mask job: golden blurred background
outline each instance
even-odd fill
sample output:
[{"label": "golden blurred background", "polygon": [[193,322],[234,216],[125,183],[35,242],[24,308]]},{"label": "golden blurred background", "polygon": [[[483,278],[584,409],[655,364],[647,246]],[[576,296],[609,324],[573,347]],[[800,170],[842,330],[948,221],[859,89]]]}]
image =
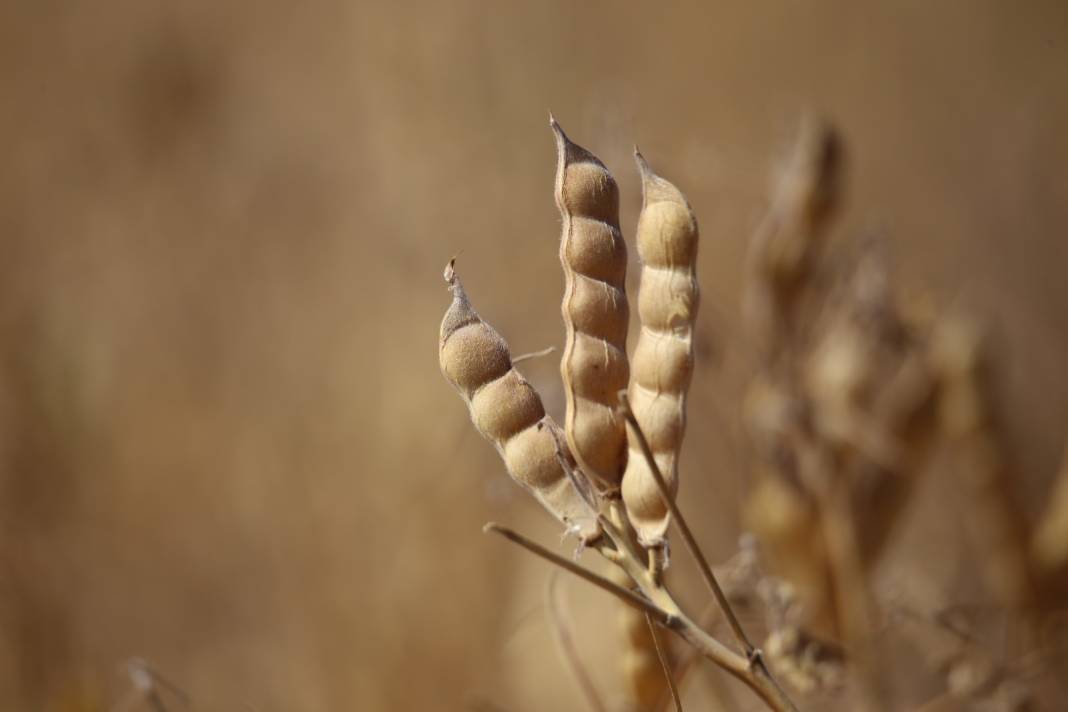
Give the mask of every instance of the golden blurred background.
[{"label": "golden blurred background", "polygon": [[[835,240],[875,235],[888,244],[898,281],[979,318],[991,332],[1024,508],[1037,516],[1068,432],[1068,252],[1068,5],[1063,2],[701,2],[382,3],[112,0],[106,3],[11,0],[0,7],[0,132],[5,144],[0,181],[0,708],[15,710],[107,710],[129,692],[123,661],[142,656],[205,710],[583,709],[580,694],[554,652],[541,604],[548,567],[480,532],[485,520],[505,521],[554,546],[560,531],[506,476],[494,450],[471,429],[463,405],[437,371],[436,329],[449,299],[440,271],[454,253],[472,301],[519,354],[562,343],[558,216],[551,194],[555,160],[548,111],[613,170],[622,190],[624,232],[630,240],[640,202],[632,145],[686,192],[701,222],[702,341],[683,462],[683,502],[711,558],[721,562],[735,551],[748,475],[738,415],[746,353],[738,344],[741,267],[748,239],[767,205],[770,179],[805,111],[825,115],[843,131],[848,157],[846,212]],[[605,689],[612,686],[608,601],[565,579],[579,641]],[[957,532],[965,513],[935,473],[905,524],[912,531]],[[962,540],[925,554],[931,586],[953,593],[971,581],[959,571],[981,554]],[[558,418],[563,407],[555,355],[523,366]],[[905,532],[898,551],[920,539]]]}]

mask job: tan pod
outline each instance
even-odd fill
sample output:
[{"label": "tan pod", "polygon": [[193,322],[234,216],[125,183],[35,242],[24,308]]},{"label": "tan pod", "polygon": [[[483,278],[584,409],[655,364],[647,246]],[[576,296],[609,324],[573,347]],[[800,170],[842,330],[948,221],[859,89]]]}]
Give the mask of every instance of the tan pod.
[{"label": "tan pod", "polygon": [[[647,439],[656,462],[673,496],[678,488],[678,459],[686,424],[686,397],[692,375],[694,356],[693,333],[699,298],[696,271],[698,229],[695,217],[686,199],[674,185],[653,173],[640,154],[635,154],[643,183],[643,205],[637,228],[637,248],[642,267],[638,299],[640,332],[632,360],[629,400],[636,419]],[[636,442],[632,442],[621,489],[628,517],[645,547],[663,544],[670,516],[646,460]]]},{"label": "tan pod", "polygon": [[619,393],[626,388],[629,375],[626,348],[629,311],[625,289],[626,247],[619,228],[619,192],[615,181],[598,158],[569,140],[555,120],[551,120],[559,156],[554,195],[563,220],[560,256],[566,280],[562,311],[567,334],[561,367],[566,396],[565,433],[573,454],[586,471],[611,486],[619,486],[626,457],[626,424],[617,411]]},{"label": "tan pod", "polygon": [[507,343],[472,307],[450,263],[444,274],[454,298],[442,321],[439,344],[439,362],[442,373],[466,401],[475,428],[497,448],[511,477],[531,492],[554,515],[585,540],[592,538],[600,531],[595,516],[574,486],[560,462],[558,451],[566,462],[573,462],[559,427],[545,412],[539,394],[513,367]]}]

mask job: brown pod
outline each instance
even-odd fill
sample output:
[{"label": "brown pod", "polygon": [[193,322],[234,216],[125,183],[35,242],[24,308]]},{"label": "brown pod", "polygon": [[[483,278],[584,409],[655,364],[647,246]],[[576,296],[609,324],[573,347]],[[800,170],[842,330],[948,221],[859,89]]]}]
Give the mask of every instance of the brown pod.
[{"label": "brown pod", "polygon": [[811,280],[813,265],[841,201],[841,186],[843,151],[839,137],[831,126],[815,119],[808,118],[804,121],[792,152],[777,180],[772,205],[756,231],[747,253],[747,277],[743,305],[747,326],[762,358],[771,360],[782,350],[783,340],[791,334],[797,320],[796,307],[803,301],[799,297]]},{"label": "brown pod", "polygon": [[629,310],[625,289],[626,247],[619,228],[619,192],[613,177],[597,157],[570,141],[555,120],[550,119],[559,153],[554,195],[563,220],[560,256],[566,280],[562,311],[567,335],[561,366],[566,396],[565,432],[571,450],[583,469],[611,486],[619,485],[626,459],[626,424],[617,411],[619,392],[627,386],[629,376],[626,349]]},{"label": "brown pod", "polygon": [[439,343],[439,362],[442,373],[463,397],[476,429],[497,448],[511,477],[528,490],[554,515],[585,540],[593,539],[599,531],[596,516],[573,485],[561,462],[574,463],[558,425],[546,414],[539,395],[513,366],[506,342],[472,307],[450,262],[444,274],[454,299],[442,320]]},{"label": "brown pod", "polygon": [[[677,463],[686,424],[686,397],[692,374],[694,354],[693,330],[698,306],[699,294],[696,277],[697,223],[688,202],[676,187],[654,173],[639,153],[635,153],[643,184],[643,205],[637,228],[637,247],[642,266],[638,300],[641,329],[631,364],[629,400],[636,419],[647,439],[655,460],[673,496],[678,488]],[[644,546],[657,546],[664,542],[670,516],[648,464],[636,442],[631,442],[621,489],[629,519]]]},{"label": "brown pod", "polygon": [[1032,559],[1040,571],[1049,576],[1063,571],[1068,563],[1068,450],[1066,450],[1059,473],[1047,498],[1046,509],[1032,533],[1031,546]]}]

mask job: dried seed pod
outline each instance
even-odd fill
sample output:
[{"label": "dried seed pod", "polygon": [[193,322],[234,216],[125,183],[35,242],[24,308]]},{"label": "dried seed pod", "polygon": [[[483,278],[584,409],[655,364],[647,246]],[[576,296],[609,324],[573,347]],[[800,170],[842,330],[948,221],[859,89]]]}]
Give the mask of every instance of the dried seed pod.
[{"label": "dried seed pod", "polygon": [[619,195],[616,183],[600,160],[583,148],[571,142],[554,119],[550,119],[559,152],[554,196],[563,219],[560,257],[566,279],[562,311],[567,335],[561,367],[566,396],[565,432],[573,454],[586,471],[610,485],[619,485],[626,457],[625,421],[616,413],[619,392],[627,386],[628,372],[626,345],[629,311],[625,290],[626,248],[619,227]]},{"label": "dried seed pod", "polygon": [[773,630],[765,641],[763,648],[776,673],[789,682],[792,687],[806,694],[811,694],[820,691],[839,691],[845,683],[845,662],[839,649],[810,636],[805,630],[794,626]]},{"label": "dried seed pod", "polygon": [[818,505],[807,491],[777,472],[763,469],[757,473],[756,484],[745,505],[743,512],[745,527],[757,535],[768,558],[768,563],[790,586],[791,595],[800,603],[803,619],[791,621],[824,639],[835,640],[839,638],[838,611],[826,540],[822,527]]},{"label": "dried seed pod", "polygon": [[1051,574],[1063,569],[1068,562],[1068,450],[1066,450],[1059,473],[1048,496],[1048,504],[1038,524],[1033,531],[1031,543],[1031,554],[1039,569],[1045,574]]},{"label": "dried seed pod", "polygon": [[[692,374],[694,355],[693,329],[699,301],[699,292],[696,278],[697,222],[686,199],[676,187],[653,172],[640,154],[635,153],[643,183],[643,206],[637,227],[637,246],[642,265],[638,305],[641,329],[633,357],[629,397],[633,412],[648,441],[658,466],[673,495],[678,490],[677,464],[686,422],[686,397]],[[670,516],[648,464],[636,443],[632,442],[623,479],[622,492],[628,516],[643,546],[654,546],[663,543]]]},{"label": "dried seed pod", "polygon": [[997,417],[1000,410],[995,400],[985,345],[978,327],[961,318],[950,318],[943,321],[933,335],[932,362],[941,380],[939,411],[943,431],[951,440],[960,462],[957,471],[963,494],[969,496],[972,509],[969,519],[974,535],[984,548],[983,562],[988,583],[1004,605],[1020,610],[1033,610],[1040,594],[1038,576],[1030,556],[1029,541],[1030,524],[1014,493],[1013,485],[1017,480],[1007,450],[1003,427]]},{"label": "dried seed pod", "polygon": [[501,335],[484,321],[472,307],[450,262],[445,271],[445,278],[453,295],[453,300],[442,321],[439,344],[439,362],[442,373],[464,398],[476,429],[497,448],[512,478],[531,492],[554,515],[585,540],[593,538],[600,531],[595,516],[563,468],[574,464],[558,426],[545,412],[539,394],[513,367],[508,347]]},{"label": "dried seed pod", "polygon": [[790,335],[800,294],[809,280],[813,262],[840,201],[842,150],[838,136],[830,126],[814,120],[805,120],[793,151],[776,185],[772,206],[760,225],[748,250],[746,292],[744,296],[744,311],[748,328],[764,358],[772,358]]}]

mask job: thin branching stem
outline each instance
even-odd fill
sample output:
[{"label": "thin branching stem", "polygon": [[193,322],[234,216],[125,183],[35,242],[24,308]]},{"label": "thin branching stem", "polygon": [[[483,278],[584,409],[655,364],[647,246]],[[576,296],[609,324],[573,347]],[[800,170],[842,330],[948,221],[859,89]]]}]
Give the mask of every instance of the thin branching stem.
[{"label": "thin branching stem", "polygon": [[634,550],[625,536],[605,516],[600,519],[615,548],[604,542],[598,544],[598,551],[609,560],[620,566],[641,589],[646,598],[616,584],[543,547],[524,536],[502,525],[491,523],[484,526],[484,531],[496,533],[536,555],[586,580],[650,616],[653,621],[679,635],[703,655],[749,687],[775,712],[797,712],[794,705],[771,677],[759,655],[748,657],[736,653],[703,630],[692,620],[684,614],[667,589],[650,577],[645,558]]},{"label": "thin branching stem", "polygon": [[[772,677],[759,651],[755,651],[750,655],[740,655],[710,635],[699,625],[686,616],[660,581],[651,576],[642,553],[634,548],[629,537],[612,524],[615,519],[602,517],[601,523],[605,533],[612,541],[616,548],[611,551],[611,557],[601,549],[602,554],[623,568],[651,600],[680,621],[680,625],[668,626],[686,640],[704,656],[747,684],[774,710],[796,710],[794,705]],[[619,506],[618,502],[610,502],[609,506]]]},{"label": "thin branching stem", "polygon": [[555,346],[550,346],[540,350],[519,355],[512,358],[512,362],[513,366],[525,361],[542,357],[552,354],[555,350]]},{"label": "thin branching stem", "polygon": [[781,705],[778,709],[795,709],[793,704],[772,676],[763,658],[762,652],[751,644],[679,508],[673,498],[627,398],[626,392],[621,392],[619,396],[620,408],[648,465],[663,500],[683,537],[684,543],[697,563],[705,582],[711,591],[738,643],[742,646],[752,678],[760,686],[755,688],[769,704]]},{"label": "thin branching stem", "polygon": [[583,693],[591,710],[595,712],[607,712],[608,708],[603,701],[576,647],[570,626],[565,614],[562,596],[557,587],[559,571],[554,569],[547,582],[546,589],[546,611],[553,629],[559,651]]},{"label": "thin branching stem", "polygon": [[666,658],[660,642],[658,634],[651,618],[646,613],[646,620],[653,642],[656,653],[665,677],[676,712],[683,712],[681,700],[671,668]]},{"label": "thin branching stem", "polygon": [[646,460],[663,500],[668,508],[683,538],[685,545],[697,563],[703,578],[722,611],[735,638],[748,658],[753,655],[754,649],[732,609],[709,564],[671,494],[652,452],[647,440],[638,423],[625,393],[620,393],[620,402],[622,413],[630,426],[643,456]]},{"label": "thin branching stem", "polygon": [[482,528],[485,533],[493,532],[500,535],[544,559],[559,566],[597,586],[642,612],[650,614],[658,623],[667,627],[671,627],[671,617],[651,602],[639,595],[549,550],[517,532],[494,522],[489,522]]}]

